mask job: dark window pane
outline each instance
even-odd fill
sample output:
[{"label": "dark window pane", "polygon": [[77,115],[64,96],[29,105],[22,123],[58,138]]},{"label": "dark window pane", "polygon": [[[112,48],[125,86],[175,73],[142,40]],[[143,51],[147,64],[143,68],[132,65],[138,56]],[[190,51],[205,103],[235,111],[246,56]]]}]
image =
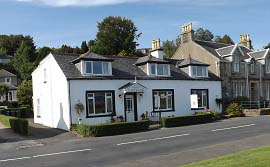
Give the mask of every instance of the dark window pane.
[{"label": "dark window pane", "polygon": [[88,113],[90,114],[94,114],[94,107],[93,102],[94,104],[93,99],[88,99]]},{"label": "dark window pane", "polygon": [[156,74],[156,65],[154,64],[150,64],[151,70],[151,74],[154,75]]},{"label": "dark window pane", "polygon": [[85,63],[86,69],[86,73],[92,73],[92,63],[91,62],[87,62]]},{"label": "dark window pane", "polygon": [[96,74],[102,74],[102,62],[93,62],[93,73]]},{"label": "dark window pane", "polygon": [[107,111],[108,113],[112,113],[113,111],[112,98],[108,98],[107,96]]},{"label": "dark window pane", "polygon": [[101,114],[106,112],[105,105],[105,94],[103,93],[95,93],[95,114]]},{"label": "dark window pane", "polygon": [[160,75],[164,75],[163,68],[163,64],[157,64],[157,74]]}]

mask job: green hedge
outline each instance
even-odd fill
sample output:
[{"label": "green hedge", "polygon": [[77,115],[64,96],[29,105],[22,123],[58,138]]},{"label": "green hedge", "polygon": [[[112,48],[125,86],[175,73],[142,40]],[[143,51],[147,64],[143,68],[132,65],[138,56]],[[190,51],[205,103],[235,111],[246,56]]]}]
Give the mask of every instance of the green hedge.
[{"label": "green hedge", "polygon": [[[17,108],[12,108],[4,109],[0,109],[0,114],[3,115],[11,116],[21,118],[27,118],[31,116],[32,114],[32,112],[30,108],[26,107],[21,107]],[[9,115],[6,114],[9,113]]]},{"label": "green hedge", "polygon": [[24,135],[28,135],[29,131],[29,129],[28,120],[23,119],[9,116],[1,115],[0,116],[0,120],[2,124],[13,129],[14,132],[17,133]]},{"label": "green hedge", "polygon": [[73,131],[74,129],[79,135],[86,136],[93,136],[97,137],[102,136],[108,136],[124,134],[148,130],[150,123],[149,121],[138,121],[136,122],[128,122],[112,123],[108,124],[92,125],[86,125],[84,124],[76,125],[76,127],[73,127]]},{"label": "green hedge", "polygon": [[194,115],[188,116],[172,117],[162,118],[162,126],[165,127],[175,127],[191,125],[206,123],[213,122],[215,120],[213,114],[209,113],[210,114],[206,114]]}]

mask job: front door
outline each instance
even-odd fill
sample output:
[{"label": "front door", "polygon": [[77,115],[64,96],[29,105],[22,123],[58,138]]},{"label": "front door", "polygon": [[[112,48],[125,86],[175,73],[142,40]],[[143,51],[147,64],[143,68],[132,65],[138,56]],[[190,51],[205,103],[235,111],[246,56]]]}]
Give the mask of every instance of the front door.
[{"label": "front door", "polygon": [[125,118],[126,122],[130,122],[137,121],[137,109],[136,98],[136,94],[126,94],[124,100],[125,100],[124,104],[125,102]]}]

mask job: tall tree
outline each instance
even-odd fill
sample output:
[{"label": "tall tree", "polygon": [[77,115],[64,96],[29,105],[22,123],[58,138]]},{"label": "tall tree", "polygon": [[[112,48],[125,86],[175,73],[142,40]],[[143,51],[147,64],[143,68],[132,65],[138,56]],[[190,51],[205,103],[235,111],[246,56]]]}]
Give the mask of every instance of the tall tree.
[{"label": "tall tree", "polygon": [[225,34],[222,38],[220,36],[216,36],[215,41],[216,42],[228,44],[232,44],[233,46],[234,42],[233,41],[229,35]]},{"label": "tall tree", "polygon": [[211,31],[210,31],[207,29],[204,30],[203,28],[198,28],[195,33],[194,36],[196,40],[211,41],[213,40],[214,36]]},{"label": "tall tree", "polygon": [[6,49],[2,47],[0,49],[0,56],[7,55],[7,49]]},{"label": "tall tree", "polygon": [[17,97],[19,104],[28,105],[32,106],[32,81],[30,80],[24,80],[20,86],[18,88],[17,93]]},{"label": "tall tree", "polygon": [[67,45],[63,45],[59,48],[54,48],[53,51],[59,53],[72,53],[81,54],[81,52],[82,52],[80,48],[78,47],[73,48],[73,47]]},{"label": "tall tree", "polygon": [[125,18],[112,16],[105,18],[103,21],[98,23],[98,31],[96,35],[95,44],[91,48],[93,51],[99,54],[112,55],[116,55],[123,51],[129,54],[135,52],[136,48],[137,45],[136,40],[140,37],[141,33],[138,33],[138,30],[134,23],[129,19]]},{"label": "tall tree", "polygon": [[45,46],[46,47],[39,48],[37,49],[36,54],[37,56],[35,60],[35,65],[38,65],[40,61],[46,57],[49,53],[53,51],[54,50],[50,48]]},{"label": "tall tree", "polygon": [[89,49],[87,45],[87,42],[85,41],[83,41],[81,45],[81,51],[82,53],[86,53]]},{"label": "tall tree", "polygon": [[270,48],[270,41],[265,47],[264,45],[264,49],[266,49]]},{"label": "tall tree", "polygon": [[6,98],[6,102],[7,100],[8,89],[9,90],[7,85],[5,84],[0,84],[0,96],[2,96],[6,97],[5,100]]},{"label": "tall tree", "polygon": [[164,56],[167,58],[171,58],[175,52],[177,48],[177,46],[173,40],[171,40],[173,41],[168,40],[164,41],[162,45],[163,45],[164,52]]},{"label": "tall tree", "polygon": [[17,50],[14,57],[13,62],[14,67],[18,73],[21,79],[26,80],[32,79],[31,78],[31,72],[33,71],[34,67],[34,63],[33,63],[35,59],[35,46],[34,46],[28,42],[24,42],[24,40],[21,45]]}]

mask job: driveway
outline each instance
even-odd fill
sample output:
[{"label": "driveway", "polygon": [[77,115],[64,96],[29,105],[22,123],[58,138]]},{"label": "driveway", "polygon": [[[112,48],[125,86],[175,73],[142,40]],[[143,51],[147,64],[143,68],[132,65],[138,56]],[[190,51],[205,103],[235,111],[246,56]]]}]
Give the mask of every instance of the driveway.
[{"label": "driveway", "polygon": [[270,145],[270,128],[269,124],[270,120],[270,116],[261,116],[257,117],[236,118],[213,123],[175,128],[156,130],[146,132],[124,135],[96,138],[91,138],[77,139],[54,143],[38,147],[33,147],[25,149],[20,149],[12,148],[6,149],[0,146],[0,167],[11,167],[15,166],[28,167],[42,166],[46,167],[61,166],[67,167],[82,166],[87,166],[102,167],[106,166],[123,167],[136,167],[140,166],[149,167],[174,167],[185,164],[236,152],[247,149],[254,148],[259,146]]}]

